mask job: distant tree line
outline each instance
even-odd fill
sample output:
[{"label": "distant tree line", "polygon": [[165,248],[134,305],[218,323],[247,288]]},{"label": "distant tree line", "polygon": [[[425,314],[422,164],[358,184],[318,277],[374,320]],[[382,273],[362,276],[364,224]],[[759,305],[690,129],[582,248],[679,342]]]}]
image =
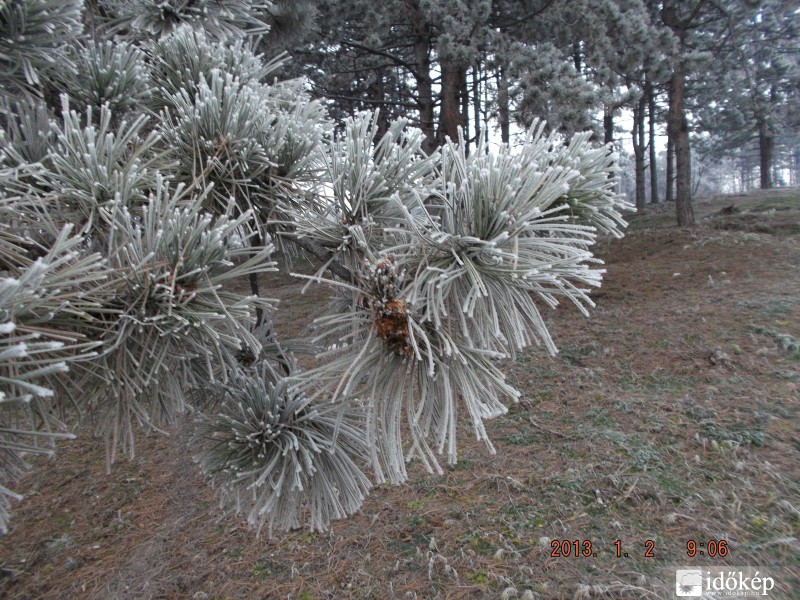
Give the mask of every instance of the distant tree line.
[{"label": "distant tree line", "polygon": [[[621,135],[631,135],[636,205],[675,199],[678,225],[692,225],[692,147],[708,161],[758,152],[757,166],[742,178],[750,182],[756,169],[760,188],[785,183],[775,172],[798,152],[800,17],[796,1],[696,0],[388,0],[379,4],[365,0],[307,1],[306,15],[314,11],[314,24],[290,50],[296,57],[292,67],[309,77],[315,93],[339,120],[365,109],[381,109],[381,130],[400,115],[408,118],[423,131],[428,153],[462,133],[472,148],[488,127],[497,129],[503,143],[510,140],[513,123],[524,128],[537,118],[545,119],[550,130],[569,136],[590,129],[598,141],[619,143]],[[659,179],[656,134],[663,126],[667,135],[665,174]],[[618,121],[622,110],[633,113],[631,130],[624,134]],[[796,169],[793,157],[788,168]]]}]

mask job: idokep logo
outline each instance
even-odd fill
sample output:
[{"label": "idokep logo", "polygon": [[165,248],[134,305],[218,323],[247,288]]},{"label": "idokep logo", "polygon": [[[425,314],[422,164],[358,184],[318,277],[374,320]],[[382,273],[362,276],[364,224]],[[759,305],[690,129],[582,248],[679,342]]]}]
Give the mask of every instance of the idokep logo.
[{"label": "idokep logo", "polygon": [[676,571],[676,583],[675,592],[678,597],[701,597],[703,592],[703,573],[702,569],[690,569],[682,570],[680,569]]},{"label": "idokep logo", "polygon": [[705,568],[696,567],[676,570],[675,583],[675,596],[680,597],[702,597],[706,598],[723,597],[768,597],[775,586],[774,578],[761,573],[758,569],[750,567],[733,567]]}]

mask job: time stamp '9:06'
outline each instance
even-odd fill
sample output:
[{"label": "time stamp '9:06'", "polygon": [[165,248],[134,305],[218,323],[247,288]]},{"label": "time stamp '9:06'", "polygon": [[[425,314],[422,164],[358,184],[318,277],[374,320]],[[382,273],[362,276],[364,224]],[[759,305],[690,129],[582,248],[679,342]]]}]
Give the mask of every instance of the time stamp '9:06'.
[{"label": "time stamp '9:06'", "polygon": [[[551,551],[551,557],[557,558],[576,557],[598,557],[596,549],[591,540],[561,540],[555,539],[550,541]],[[713,558],[718,557],[726,557],[729,553],[728,542],[724,540],[717,540],[697,541],[690,538],[686,543],[686,556],[692,558],[706,556]],[[649,539],[644,541],[642,550],[644,558],[656,558],[655,542]],[[619,558],[628,558],[631,553],[623,549],[621,540],[614,540],[614,555]]]}]

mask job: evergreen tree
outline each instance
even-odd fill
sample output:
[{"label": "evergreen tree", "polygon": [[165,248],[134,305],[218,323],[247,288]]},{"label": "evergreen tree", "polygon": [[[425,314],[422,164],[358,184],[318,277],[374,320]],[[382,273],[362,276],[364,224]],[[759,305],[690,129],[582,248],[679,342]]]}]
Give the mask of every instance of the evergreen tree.
[{"label": "evergreen tree", "polygon": [[734,2],[726,3],[727,17],[711,35],[720,42],[714,58],[725,67],[716,69],[696,84],[697,110],[699,117],[698,128],[709,136],[704,141],[705,150],[717,157],[735,155],[757,139],[761,188],[773,187],[772,175],[777,141],[785,135],[796,131],[796,123],[792,123],[793,103],[797,102],[800,73],[800,50],[797,44],[797,37],[800,30],[800,15],[789,2],[761,2],[757,10]]},{"label": "evergreen tree", "polygon": [[[457,140],[459,125],[470,144],[478,139],[477,132],[495,120],[504,143],[509,143],[512,119],[525,128],[538,119],[567,137],[579,131],[593,130],[598,139],[613,140],[615,112],[639,98],[647,78],[662,86],[670,78],[665,54],[672,49],[672,34],[653,23],[654,10],[641,0],[574,0],[563,4],[546,1],[465,2],[395,0],[378,5],[358,0],[332,0],[323,4],[317,35],[300,55],[313,60],[308,72],[318,94],[324,95],[337,116],[354,114],[361,108],[381,108],[380,132],[385,130],[391,117],[406,115],[426,133],[425,151],[432,152],[447,137]],[[601,126],[596,116],[605,108],[606,117]]]},{"label": "evergreen tree", "polygon": [[466,91],[468,68],[481,59],[490,46],[492,3],[485,0],[458,3],[451,0],[390,0],[379,5],[362,0],[332,0],[322,5],[318,33],[309,50],[318,66],[309,72],[309,76],[324,96],[346,115],[353,116],[358,110],[379,108],[385,115],[381,130],[385,129],[388,115],[407,115],[414,108],[413,123],[425,133],[424,149],[430,153],[447,138],[458,139],[458,129],[466,124],[464,107],[468,102]]},{"label": "evergreen tree", "polygon": [[[167,426],[189,404],[202,415],[193,444],[200,464],[229,506],[247,512],[250,524],[284,529],[306,524],[315,530],[358,509],[373,481],[404,481],[406,460],[417,456],[430,471],[440,471],[439,454],[457,461],[457,414],[466,410],[475,434],[492,448],[484,422],[506,411],[504,400],[520,395],[506,380],[497,362],[536,342],[556,352],[539,310],[567,299],[587,312],[589,288],[601,284],[602,270],[590,251],[598,232],[621,236],[623,203],[613,194],[613,155],[581,133],[566,143],[546,137],[543,124],[535,124],[519,152],[485,148],[467,156],[464,140],[451,140],[436,151],[425,151],[426,133],[400,120],[381,125],[377,113],[357,114],[335,132],[320,103],[310,99],[305,81],[267,82],[276,66],[258,53],[272,5],[254,2],[105,2],[86,16],[78,3],[65,0],[25,0],[3,5],[0,44],[15,51],[24,40],[23,67],[10,71],[3,91],[0,178],[0,528],[6,530],[10,487],[30,452],[51,452],[54,439],[68,435],[77,415],[90,415],[107,444],[109,466],[119,451],[134,455],[134,429]],[[324,360],[305,373],[271,333],[268,316],[277,306],[265,297],[237,292],[231,282],[272,269],[274,246],[306,252],[322,262],[309,284],[329,284],[338,294],[316,319],[313,341]],[[78,40],[82,21],[92,24],[98,41],[86,44]],[[54,26],[71,35],[58,44],[47,34]],[[51,78],[53,65],[64,56],[61,75]]]},{"label": "evergreen tree", "polygon": [[[723,30],[729,22],[729,5],[740,3],[712,2],[705,0],[666,0],[660,4],[662,25],[674,35],[675,43],[671,58],[672,71],[668,89],[669,105],[667,120],[667,131],[675,153],[675,197],[678,226],[694,226],[694,215],[692,203],[692,169],[689,113],[694,92],[692,85],[693,80],[705,75],[710,68],[712,57],[725,50],[732,41],[728,35],[716,37],[714,33]],[[741,3],[744,10],[753,12],[754,8],[752,3]]]}]

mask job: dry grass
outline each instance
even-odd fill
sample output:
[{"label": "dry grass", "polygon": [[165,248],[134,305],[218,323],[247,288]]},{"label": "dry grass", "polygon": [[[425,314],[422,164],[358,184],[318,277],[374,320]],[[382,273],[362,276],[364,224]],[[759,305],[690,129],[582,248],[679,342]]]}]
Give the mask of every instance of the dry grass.
[{"label": "dry grass", "polygon": [[[0,541],[0,596],[20,598],[467,598],[614,599],[673,598],[674,569],[683,565],[748,565],[771,567],[781,588],[769,597],[795,599],[800,588],[800,447],[798,432],[800,353],[781,347],[781,340],[800,338],[800,200],[796,189],[790,193],[714,199],[696,206],[704,224],[690,231],[667,226],[672,217],[656,211],[634,217],[629,237],[600,245],[609,272],[590,320],[567,306],[547,316],[561,353],[554,359],[534,349],[506,366],[512,380],[524,393],[524,401],[491,425],[498,452],[493,457],[464,430],[459,465],[434,478],[415,465],[407,485],[376,488],[359,514],[321,535],[298,531],[275,539],[257,538],[236,517],[219,515],[213,495],[192,466],[183,426],[169,436],[141,436],[137,460],[119,464],[109,477],[104,474],[102,445],[88,435],[62,446],[55,462],[39,465],[17,486],[27,497],[13,513],[12,531]],[[298,297],[302,283],[271,275],[264,279],[268,294],[286,299],[276,327],[289,336],[313,316],[324,290]],[[687,558],[686,541],[727,540],[729,553],[726,558]],[[592,557],[552,557],[552,540],[591,541]],[[739,210],[723,215],[718,210],[732,203]],[[616,539],[626,556],[616,557]]]}]

